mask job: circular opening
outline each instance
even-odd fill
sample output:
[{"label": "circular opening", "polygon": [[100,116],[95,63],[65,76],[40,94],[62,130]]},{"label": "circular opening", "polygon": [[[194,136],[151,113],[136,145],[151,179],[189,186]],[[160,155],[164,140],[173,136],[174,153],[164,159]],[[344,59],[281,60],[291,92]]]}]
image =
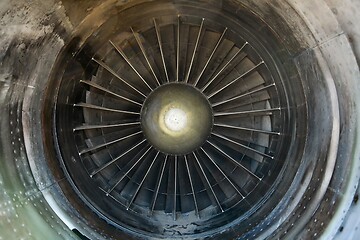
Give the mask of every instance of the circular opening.
[{"label": "circular opening", "polygon": [[[181,15],[165,8],[152,7],[138,18],[130,18],[115,30],[112,20],[106,23],[80,47],[76,55],[63,62],[64,76],[60,84],[54,111],[55,140],[58,144],[62,164],[68,179],[82,200],[96,213],[112,225],[124,231],[145,236],[162,237],[185,236],[192,237],[207,236],[240,221],[249,223],[248,217],[258,211],[278,190],[284,170],[290,160],[286,157],[295,129],[289,131],[293,113],[289,106],[288,89],[282,78],[281,68],[270,54],[267,48],[241,22],[225,17],[221,22],[217,21],[219,16],[202,9],[200,16],[197,8],[186,8]],[[263,211],[267,212],[277,202],[272,200]],[[135,9],[129,9],[126,15],[130,17]]]}]

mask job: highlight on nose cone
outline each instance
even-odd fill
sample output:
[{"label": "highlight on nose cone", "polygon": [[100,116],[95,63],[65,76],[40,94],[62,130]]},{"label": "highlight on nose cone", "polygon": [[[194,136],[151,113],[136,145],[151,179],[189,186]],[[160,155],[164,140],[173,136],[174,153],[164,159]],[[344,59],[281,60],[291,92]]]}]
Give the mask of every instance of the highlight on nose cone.
[{"label": "highlight on nose cone", "polygon": [[165,125],[170,131],[174,131],[177,132],[183,130],[185,127],[186,129],[187,121],[187,113],[183,110],[179,108],[173,108],[171,107],[165,114],[164,119]]}]

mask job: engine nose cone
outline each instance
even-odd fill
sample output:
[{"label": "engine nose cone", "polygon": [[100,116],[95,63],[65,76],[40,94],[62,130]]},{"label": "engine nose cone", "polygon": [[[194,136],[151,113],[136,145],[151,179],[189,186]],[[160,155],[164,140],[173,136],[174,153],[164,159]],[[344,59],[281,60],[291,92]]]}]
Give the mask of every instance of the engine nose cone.
[{"label": "engine nose cone", "polygon": [[211,106],[205,96],[192,86],[180,83],[172,83],[162,86],[153,91],[145,101],[144,105],[141,112],[141,122],[144,133],[149,142],[157,149],[165,153],[173,155],[179,155],[188,153],[194,150],[203,144],[209,135],[213,124],[213,118]]}]

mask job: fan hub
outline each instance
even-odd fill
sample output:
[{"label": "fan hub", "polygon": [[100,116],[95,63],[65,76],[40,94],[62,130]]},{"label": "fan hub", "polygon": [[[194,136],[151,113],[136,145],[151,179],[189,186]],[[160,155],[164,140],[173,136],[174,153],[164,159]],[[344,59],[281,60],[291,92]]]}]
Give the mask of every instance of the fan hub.
[{"label": "fan hub", "polygon": [[162,86],[153,91],[145,101],[144,105],[141,112],[141,122],[144,133],[148,141],[156,148],[165,153],[173,155],[179,155],[188,153],[194,150],[203,144],[209,135],[213,124],[213,116],[211,107],[207,99],[200,91],[189,85],[181,83],[171,83]]}]

